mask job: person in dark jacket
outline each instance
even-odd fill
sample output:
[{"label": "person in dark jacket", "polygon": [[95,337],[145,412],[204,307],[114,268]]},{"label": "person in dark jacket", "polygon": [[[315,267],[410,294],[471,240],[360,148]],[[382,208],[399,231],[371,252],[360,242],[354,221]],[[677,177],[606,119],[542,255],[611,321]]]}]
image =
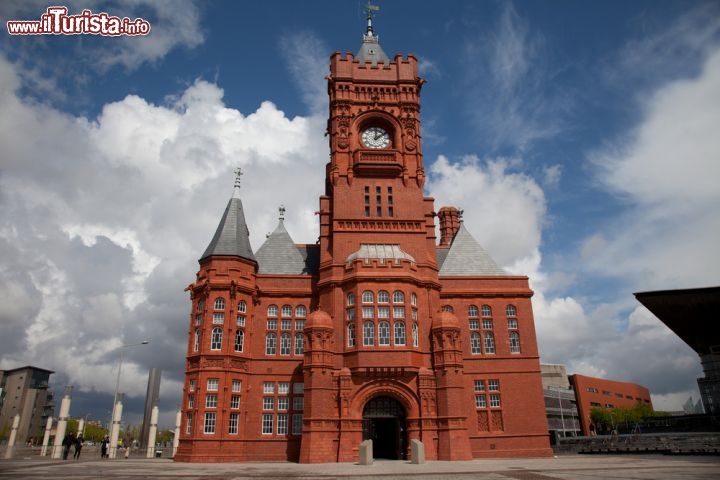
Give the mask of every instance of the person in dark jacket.
[{"label": "person in dark jacket", "polygon": [[67,460],[70,448],[74,443],[75,441],[75,433],[71,433],[67,435],[63,439],[62,443],[63,449],[63,460]]},{"label": "person in dark jacket", "polygon": [[101,458],[106,458],[108,457],[108,453],[109,439],[107,435],[105,435],[101,443]]},{"label": "person in dark jacket", "polygon": [[74,459],[79,459],[84,440],[82,434],[80,434],[75,438],[74,447]]}]

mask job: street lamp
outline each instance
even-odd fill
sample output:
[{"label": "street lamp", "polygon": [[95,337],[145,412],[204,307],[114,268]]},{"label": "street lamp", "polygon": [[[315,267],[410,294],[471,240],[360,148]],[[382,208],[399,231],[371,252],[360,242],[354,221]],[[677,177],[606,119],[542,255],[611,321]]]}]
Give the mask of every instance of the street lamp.
[{"label": "street lamp", "polygon": [[83,438],[84,440],[85,438],[85,432],[88,420],[88,418],[91,414],[92,413],[87,413],[84,418],[83,428],[81,433]]},{"label": "street lamp", "polygon": [[[137,343],[121,345],[118,349],[120,350],[120,355],[115,389],[113,406],[112,410],[111,425],[115,422],[118,395],[119,391],[122,365],[124,357],[124,349],[128,347],[146,345],[150,342],[147,340],[144,341]],[[116,432],[115,434],[111,428],[111,450],[117,447],[117,443]],[[112,451],[110,453],[110,457],[114,458],[116,452]]]}]

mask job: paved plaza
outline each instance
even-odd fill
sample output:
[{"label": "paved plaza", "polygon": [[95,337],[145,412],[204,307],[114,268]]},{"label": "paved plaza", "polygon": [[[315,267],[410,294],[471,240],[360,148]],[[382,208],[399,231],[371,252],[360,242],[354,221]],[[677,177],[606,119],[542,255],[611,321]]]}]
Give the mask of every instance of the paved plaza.
[{"label": "paved plaza", "polygon": [[267,480],[280,479],[330,479],[334,478],[367,479],[379,476],[386,478],[414,478],[418,480],[452,479],[507,480],[549,480],[553,479],[574,480],[598,480],[602,479],[625,480],[720,480],[720,456],[615,455],[586,455],[570,454],[553,458],[529,459],[478,460],[457,462],[429,462],[417,465],[402,461],[377,461],[368,466],[347,463],[343,464],[249,463],[219,464],[196,464],[180,463],[164,458],[143,459],[139,458],[104,460],[92,457],[65,461],[36,456],[19,457],[12,460],[0,460],[0,478],[57,480],[84,479],[196,479],[213,480],[259,478]]}]

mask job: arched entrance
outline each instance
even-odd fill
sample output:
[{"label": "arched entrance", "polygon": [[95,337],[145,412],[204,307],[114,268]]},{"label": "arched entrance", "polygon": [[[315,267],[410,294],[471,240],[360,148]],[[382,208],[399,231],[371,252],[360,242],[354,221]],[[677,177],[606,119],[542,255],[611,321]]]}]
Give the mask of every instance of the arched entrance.
[{"label": "arched entrance", "polygon": [[367,402],[363,410],[363,440],[369,439],[373,440],[373,458],[394,459],[405,459],[407,441],[406,414],[404,407],[395,399],[389,396],[377,396]]}]

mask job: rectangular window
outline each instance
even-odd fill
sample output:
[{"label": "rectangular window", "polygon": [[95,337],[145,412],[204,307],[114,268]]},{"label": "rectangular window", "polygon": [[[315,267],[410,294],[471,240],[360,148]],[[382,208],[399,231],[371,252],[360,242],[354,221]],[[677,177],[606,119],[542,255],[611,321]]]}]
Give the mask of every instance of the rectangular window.
[{"label": "rectangular window", "polygon": [[278,414],[277,417],[277,434],[280,435],[287,435],[288,433],[288,415],[286,414]]},{"label": "rectangular window", "polygon": [[500,389],[499,384],[500,386],[500,384],[499,380],[495,379],[488,381],[488,390],[492,392],[493,391],[499,391]]},{"label": "rectangular window", "polygon": [[263,387],[263,393],[266,394],[274,394],[275,392],[275,383],[273,382],[264,382]]},{"label": "rectangular window", "polygon": [[217,312],[213,314],[213,319],[212,323],[215,324],[223,324],[224,322],[224,313],[217,313]]},{"label": "rectangular window", "polygon": [[282,395],[286,395],[288,394],[290,389],[290,385],[289,382],[279,382],[278,385],[278,394]]},{"label": "rectangular window", "polygon": [[239,414],[237,413],[231,413],[229,417],[229,424],[228,433],[231,434],[237,434],[238,432],[238,424]]},{"label": "rectangular window", "polygon": [[277,409],[280,411],[287,411],[289,406],[289,398],[287,397],[280,397],[276,400],[278,400],[278,405]]},{"label": "rectangular window", "polygon": [[216,426],[216,412],[206,412],[204,418],[204,434],[214,434]]},{"label": "rectangular window", "polygon": [[480,409],[481,408],[487,408],[486,397],[485,395],[475,395],[475,404],[476,408]]},{"label": "rectangular window", "polygon": [[217,406],[217,394],[209,394],[206,396],[206,400],[205,407],[208,408],[216,408]]},{"label": "rectangular window", "polygon": [[215,378],[211,378],[207,380],[207,391],[218,391],[219,385],[219,379]]},{"label": "rectangular window", "polygon": [[492,319],[483,319],[482,321],[483,329],[486,330],[492,330],[493,328],[493,323]]},{"label": "rectangular window", "polygon": [[490,406],[493,407],[499,407],[501,406],[500,401],[500,395],[496,394],[491,394],[490,397]]},{"label": "rectangular window", "polygon": [[295,396],[297,397],[293,397],[293,410],[296,411],[303,411],[304,407],[304,397],[299,397]]},{"label": "rectangular window", "polygon": [[235,379],[233,379],[232,382],[232,392],[241,392],[241,388],[242,384],[241,380]]},{"label": "rectangular window", "polygon": [[390,311],[389,307],[378,307],[378,318],[384,318],[382,319],[390,318]]},{"label": "rectangular window", "polygon": [[405,318],[405,308],[396,306],[397,307],[393,307],[393,318]]},{"label": "rectangular window", "polygon": [[304,383],[300,382],[298,382],[293,384],[293,394],[298,395],[303,395],[304,391]]},{"label": "rectangular window", "polygon": [[281,321],[281,330],[291,330],[292,322],[292,320],[288,319],[284,319],[282,320]]},{"label": "rectangular window", "polygon": [[300,331],[304,330],[305,326],[305,320],[295,320],[295,330]]},{"label": "rectangular window", "polygon": [[[364,216],[366,217],[370,217],[370,208],[369,206],[365,206],[364,211]],[[368,198],[369,200],[369,197]]]},{"label": "rectangular window", "polygon": [[194,407],[194,394],[189,394],[188,397],[188,409],[193,409]]},{"label": "rectangular window", "polygon": [[302,421],[303,415],[301,414],[293,414],[292,417],[292,434],[295,435],[301,435],[302,433]]},{"label": "rectangular window", "polygon": [[371,318],[369,319],[374,318],[374,307],[362,307],[362,318],[366,318],[364,319]]},{"label": "rectangular window", "polygon": [[602,407],[602,405],[598,402],[590,402],[590,405],[594,407]]},{"label": "rectangular window", "polygon": [[189,382],[189,387],[188,387],[190,392],[195,391],[196,384],[196,380],[195,379],[191,379]]},{"label": "rectangular window", "polygon": [[262,417],[262,434],[265,435],[271,435],[273,432],[273,414],[263,414]]},{"label": "rectangular window", "polygon": [[201,323],[202,318],[202,314],[196,314],[195,319],[195,325],[200,325]]},{"label": "rectangular window", "polygon": [[277,328],[277,320],[275,319],[268,319],[267,322],[267,330],[276,330]]},{"label": "rectangular window", "polygon": [[382,208],[383,207],[380,206],[376,207],[376,215],[379,217],[383,216],[382,215]]},{"label": "rectangular window", "polygon": [[246,322],[246,318],[245,315],[238,315],[237,318],[236,325],[240,327],[244,327]]},{"label": "rectangular window", "polygon": [[236,395],[232,395],[231,397],[230,408],[233,409],[239,409],[240,407],[240,396]]},{"label": "rectangular window", "polygon": [[[394,208],[391,206],[389,206],[388,209],[388,215],[389,217],[393,217],[394,215]],[[392,201],[392,197],[388,200]]]},{"label": "rectangular window", "polygon": [[479,392],[484,392],[485,390],[485,381],[483,380],[475,380],[474,383],[474,391]]},{"label": "rectangular window", "polygon": [[193,413],[191,412],[187,412],[186,417],[186,433],[188,434],[192,434],[193,428]]},{"label": "rectangular window", "polygon": [[469,329],[472,330],[479,330],[479,320],[477,319],[469,319]]},{"label": "rectangular window", "polygon": [[274,397],[263,397],[263,410],[274,410]]},{"label": "rectangular window", "polygon": [[518,328],[518,324],[517,319],[508,319],[507,321],[508,325],[508,329],[515,330],[519,329]]},{"label": "rectangular window", "polygon": [[418,319],[418,313],[417,309],[412,309],[411,313],[411,317],[413,321],[417,321]]}]

